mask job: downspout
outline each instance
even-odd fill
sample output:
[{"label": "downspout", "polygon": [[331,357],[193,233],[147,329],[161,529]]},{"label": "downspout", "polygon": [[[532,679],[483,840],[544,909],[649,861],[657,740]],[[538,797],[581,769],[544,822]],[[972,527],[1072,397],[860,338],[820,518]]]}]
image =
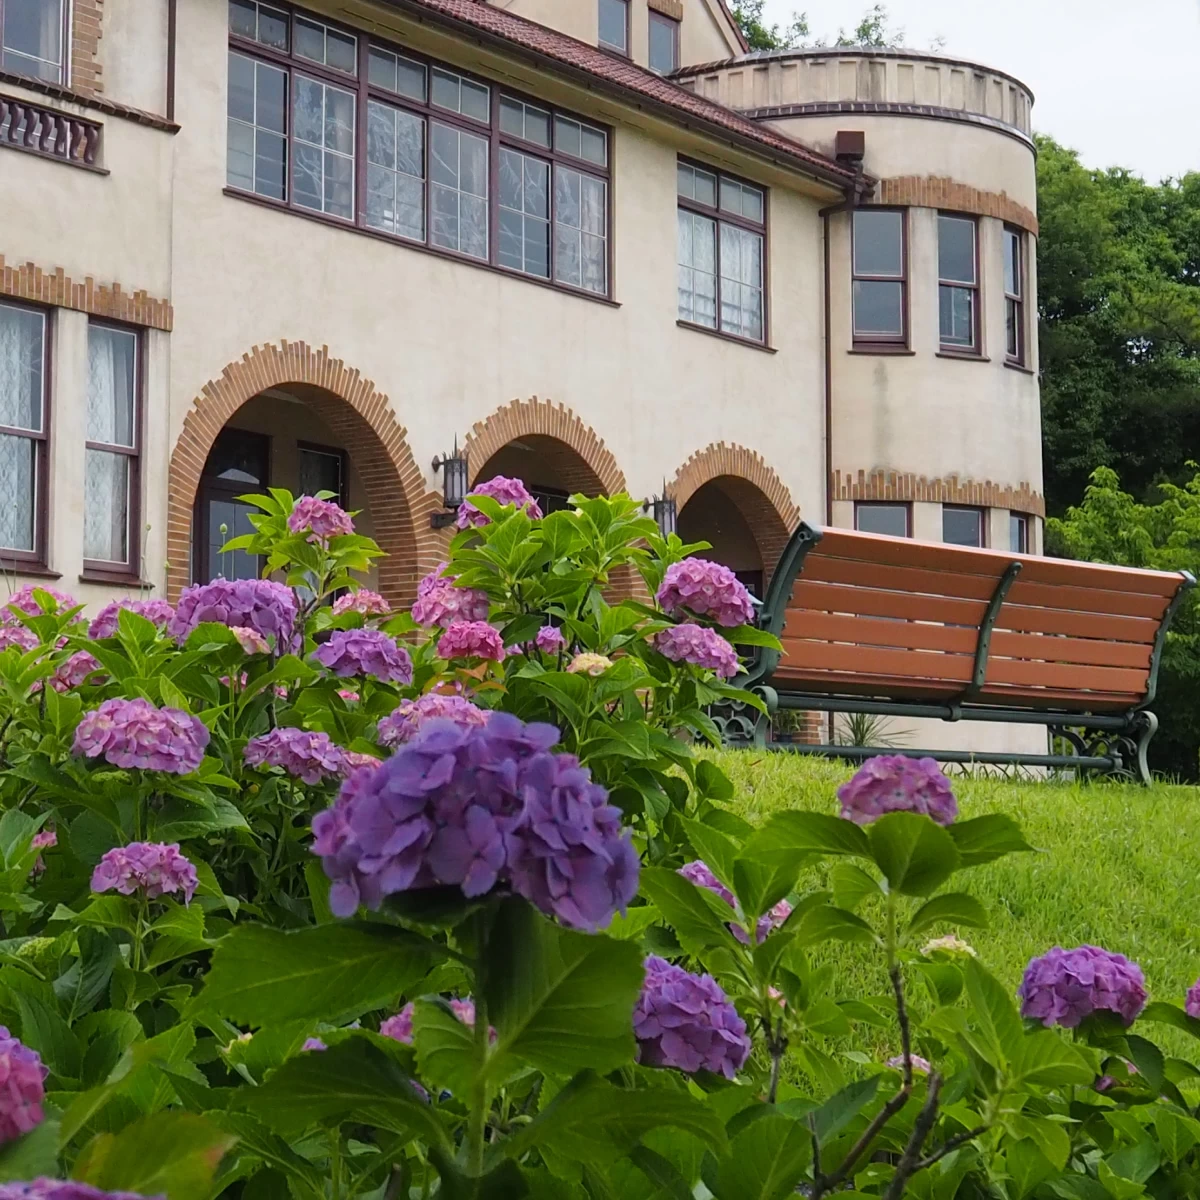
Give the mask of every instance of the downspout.
[{"label": "downspout", "polygon": [[174,121],[175,117],[177,22],[177,0],[167,0],[167,30],[165,115],[168,121]]}]

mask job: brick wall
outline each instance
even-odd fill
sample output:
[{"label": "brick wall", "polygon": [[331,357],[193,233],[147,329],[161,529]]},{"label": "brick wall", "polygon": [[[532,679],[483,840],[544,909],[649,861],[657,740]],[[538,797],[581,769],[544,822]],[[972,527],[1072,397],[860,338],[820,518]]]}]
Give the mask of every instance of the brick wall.
[{"label": "brick wall", "polygon": [[870,472],[834,472],[830,485],[831,498],[835,500],[934,502],[1009,509],[1045,518],[1045,498],[1023,482],[1014,487],[986,481],[961,480],[958,476],[930,478],[913,474],[877,470]]},{"label": "brick wall", "polygon": [[173,325],[173,310],[169,301],[152,297],[143,290],[126,290],[117,281],[109,284],[98,283],[89,275],[79,282],[67,275],[61,267],[46,271],[31,262],[10,266],[0,254],[0,296],[70,309],[94,316],[127,322],[169,332]]},{"label": "brick wall", "polygon": [[1039,228],[1036,214],[1010,197],[1006,192],[997,193],[965,185],[946,177],[926,176],[907,176],[880,180],[873,202],[882,205],[930,207],[998,218],[1037,235]]},{"label": "brick wall", "polygon": [[102,34],[104,0],[73,0],[71,24],[71,73],[70,85],[75,90],[86,94],[97,95],[103,93],[102,67],[100,49]]}]

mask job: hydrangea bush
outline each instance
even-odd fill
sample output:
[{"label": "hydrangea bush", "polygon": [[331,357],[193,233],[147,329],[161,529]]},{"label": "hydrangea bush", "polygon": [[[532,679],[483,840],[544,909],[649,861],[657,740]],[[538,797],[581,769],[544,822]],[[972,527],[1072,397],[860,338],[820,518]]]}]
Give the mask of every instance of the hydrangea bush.
[{"label": "hydrangea bush", "polygon": [[[360,585],[380,552],[331,496],[258,495],[255,531],[229,544],[263,558],[269,577],[189,587],[175,607],[147,596],[111,603],[89,620],[65,593],[25,587],[0,607],[0,1200],[98,1200],[135,1194],[177,1200],[455,1200],[616,1200],[860,1196],[930,1200],[1069,1200],[1200,1195],[1199,1070],[1154,1044],[1158,1025],[1200,1037],[1200,979],[1186,996],[1162,996],[1118,947],[1045,947],[1020,980],[996,980],[962,935],[987,917],[962,884],[974,867],[1030,849],[1009,817],[960,814],[952,784],[932,762],[894,756],[870,760],[818,811],[785,811],[756,829],[731,812],[732,784],[692,745],[717,737],[709,706],[737,698],[738,653],[770,642],[736,576],[655,527],[628,498],[583,499],[543,518],[520,480],[495,480],[469,498],[442,563],[420,583],[411,612]],[[867,995],[842,966],[841,942],[876,955],[886,992]]]}]

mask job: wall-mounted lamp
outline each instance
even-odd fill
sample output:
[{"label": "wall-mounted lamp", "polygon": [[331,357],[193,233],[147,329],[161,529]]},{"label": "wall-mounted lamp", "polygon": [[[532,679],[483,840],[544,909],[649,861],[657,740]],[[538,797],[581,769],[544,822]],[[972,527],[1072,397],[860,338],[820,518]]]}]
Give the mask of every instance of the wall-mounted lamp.
[{"label": "wall-mounted lamp", "polygon": [[667,494],[665,479],[661,495],[643,502],[643,511],[653,511],[654,519],[663,538],[666,538],[677,531],[677,510],[676,501]]},{"label": "wall-mounted lamp", "polygon": [[466,498],[468,485],[468,464],[466,452],[460,453],[455,439],[453,454],[434,458],[432,464],[434,472],[441,470],[443,474],[443,503],[446,511],[431,514],[431,528],[443,528],[452,525],[456,519],[458,510]]}]

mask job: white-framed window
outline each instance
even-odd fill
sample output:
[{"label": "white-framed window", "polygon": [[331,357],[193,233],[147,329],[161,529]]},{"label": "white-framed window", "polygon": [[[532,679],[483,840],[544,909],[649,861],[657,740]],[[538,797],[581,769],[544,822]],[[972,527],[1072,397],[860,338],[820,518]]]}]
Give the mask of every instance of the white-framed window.
[{"label": "white-framed window", "polygon": [[598,0],[598,41],[601,46],[615,50],[622,54],[629,55],[629,35],[630,9],[629,0]]},{"label": "white-framed window", "polygon": [[651,9],[648,14],[648,61],[651,70],[664,75],[670,74],[679,68],[680,62],[680,22],[670,17]]},{"label": "white-framed window", "polygon": [[1025,269],[1025,235],[1019,230],[1006,225],[1003,236],[1004,252],[1004,275],[1006,338],[1006,360],[1022,367],[1026,362]]},{"label": "white-framed window", "polygon": [[0,69],[58,84],[67,83],[70,9],[69,0],[0,0]]},{"label": "white-framed window", "polygon": [[852,222],[852,304],[853,342],[856,348],[900,349],[907,344],[907,261],[906,214],[903,210],[868,207],[855,210]]},{"label": "white-framed window", "polygon": [[896,502],[856,502],[855,507],[855,527],[857,531],[896,537],[911,537],[911,504]]},{"label": "white-framed window", "polygon": [[0,302],[0,558],[28,562],[43,562],[48,436],[48,316],[44,310],[4,302]]},{"label": "white-framed window", "polygon": [[943,510],[943,543],[976,548],[985,546],[985,511],[975,507],[944,505]]},{"label": "white-framed window", "polygon": [[943,350],[971,353],[979,353],[979,275],[977,222],[974,218],[941,213],[938,217],[939,305],[940,344]]}]

